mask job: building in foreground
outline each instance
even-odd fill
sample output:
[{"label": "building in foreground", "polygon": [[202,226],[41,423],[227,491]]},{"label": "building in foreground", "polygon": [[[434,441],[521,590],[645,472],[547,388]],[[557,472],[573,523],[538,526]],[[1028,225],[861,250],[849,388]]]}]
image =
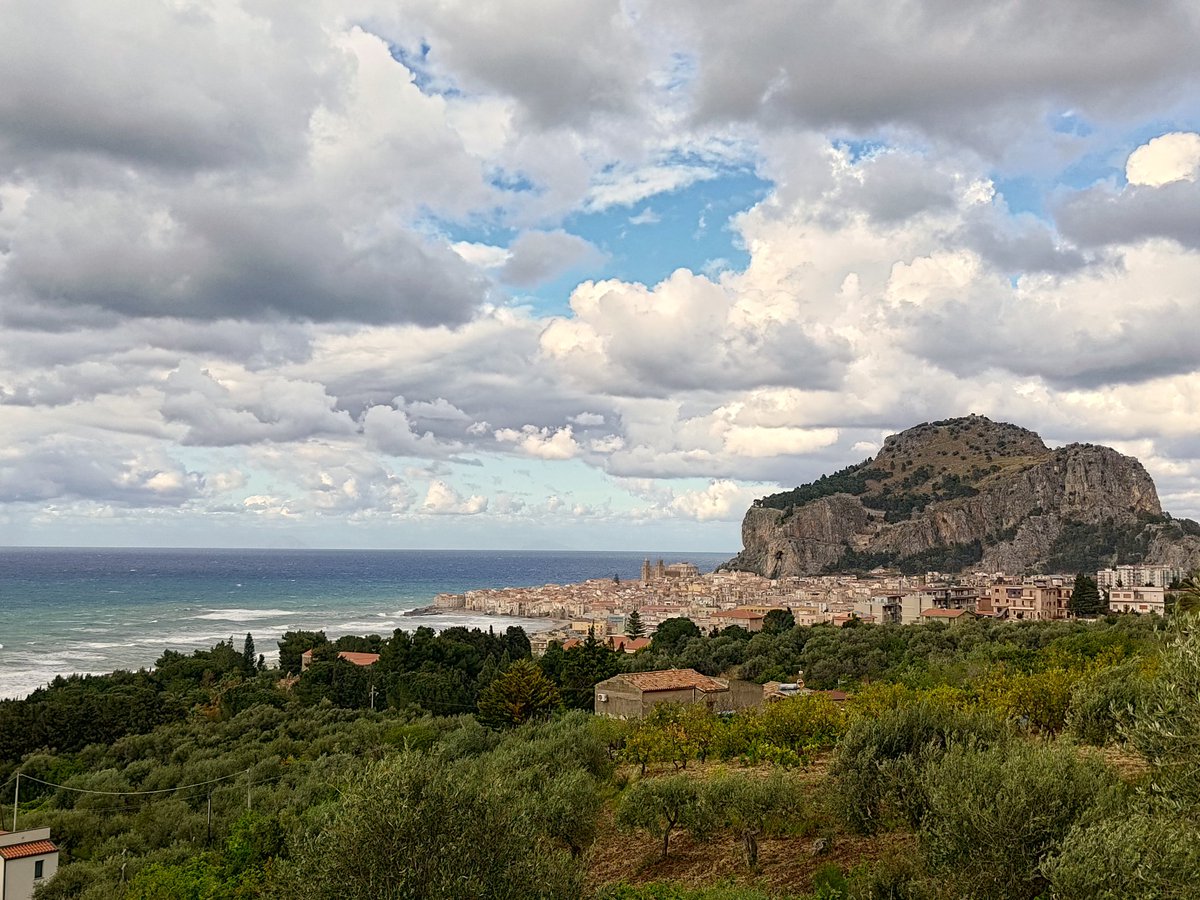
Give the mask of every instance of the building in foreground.
[{"label": "building in foreground", "polygon": [[1109,608],[1111,613],[1132,613],[1165,615],[1165,592],[1161,586],[1151,586],[1132,588],[1115,588],[1110,591],[1109,598]]},{"label": "building in foreground", "polygon": [[759,705],[763,699],[763,689],[759,684],[735,679],[721,679],[703,675],[692,669],[673,669],[648,672],[622,673],[600,682],[595,687],[594,709],[597,715],[626,719],[643,718],[659,703],[702,704],[712,711],[731,711]]},{"label": "building in foreground", "polygon": [[59,851],[50,838],[50,829],[46,827],[13,832],[0,831],[0,900],[31,900],[35,889],[54,875],[58,868]]}]

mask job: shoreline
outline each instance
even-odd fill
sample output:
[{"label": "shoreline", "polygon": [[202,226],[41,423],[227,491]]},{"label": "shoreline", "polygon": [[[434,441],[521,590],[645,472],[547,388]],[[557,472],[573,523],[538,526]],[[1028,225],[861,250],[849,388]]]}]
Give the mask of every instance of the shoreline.
[{"label": "shoreline", "polygon": [[[487,618],[510,619],[539,620],[539,627],[532,629],[525,629],[533,633],[541,633],[570,627],[572,621],[544,616],[531,615],[515,616],[509,614],[470,609],[454,608],[443,608],[433,605],[429,605],[405,611],[401,618],[415,618],[439,616],[471,618]],[[546,623],[543,627],[542,622]]]}]

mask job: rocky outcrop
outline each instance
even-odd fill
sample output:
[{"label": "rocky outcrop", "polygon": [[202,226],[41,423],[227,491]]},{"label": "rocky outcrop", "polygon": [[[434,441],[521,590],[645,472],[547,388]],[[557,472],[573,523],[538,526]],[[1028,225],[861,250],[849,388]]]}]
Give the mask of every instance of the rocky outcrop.
[{"label": "rocky outcrop", "polygon": [[[1111,563],[1129,561],[1117,558],[1123,546],[1136,548],[1141,560],[1188,567],[1200,561],[1200,533],[1190,537],[1163,515],[1154,483],[1139,461],[1106,447],[1078,443],[1050,451],[1033,432],[975,416],[923,425],[888,439],[876,458],[805,488],[757,501],[743,519],[743,551],[726,566],[772,577],[884,565],[938,568],[937,562],[970,560],[973,568],[1015,572],[1043,570],[1065,560],[1078,561],[1081,551],[1102,557],[1111,550]],[[825,484],[862,486],[858,494],[836,493],[787,506],[788,498],[812,496]]]}]

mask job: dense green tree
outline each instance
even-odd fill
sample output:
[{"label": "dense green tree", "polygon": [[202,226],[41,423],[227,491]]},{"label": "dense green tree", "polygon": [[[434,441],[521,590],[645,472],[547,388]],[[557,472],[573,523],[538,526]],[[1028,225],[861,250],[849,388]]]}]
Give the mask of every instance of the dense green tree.
[{"label": "dense green tree", "polygon": [[566,707],[576,709],[592,709],[594,705],[594,688],[596,684],[619,673],[623,655],[612,650],[594,638],[594,634],[589,631],[588,638],[580,645],[561,652],[561,660],[551,659],[549,665],[557,664],[558,675],[556,682],[561,692],[563,703]]},{"label": "dense green tree", "polygon": [[545,717],[559,705],[561,698],[556,687],[531,660],[522,659],[510,665],[506,671],[496,677],[481,693],[478,705],[478,714],[481,722],[494,727],[508,727],[522,724],[536,718]]},{"label": "dense green tree", "polygon": [[1200,570],[1196,570],[1180,582],[1177,589],[1173,591],[1175,598],[1176,610],[1181,613],[1191,614],[1200,612]]},{"label": "dense green tree", "polygon": [[1068,601],[1068,609],[1073,615],[1085,618],[1091,618],[1101,615],[1103,611],[1102,599],[1095,580],[1080,572],[1075,579],[1071,597]]},{"label": "dense green tree", "polygon": [[763,631],[769,634],[777,634],[782,632],[789,631],[795,627],[795,621],[794,616],[790,609],[772,609],[767,612],[763,621]]},{"label": "dense green tree", "polygon": [[700,630],[691,619],[684,617],[667,618],[657,627],[652,638],[652,649],[657,652],[672,653],[679,652],[688,640],[702,636]]},{"label": "dense green tree", "polygon": [[509,900],[575,898],[582,892],[581,870],[570,854],[550,846],[504,789],[501,773],[405,752],[378,763],[350,787],[328,821],[319,824],[310,840],[297,849],[298,863],[281,874],[281,894],[338,900],[377,900],[381,898],[456,900]]},{"label": "dense green tree", "polygon": [[301,656],[305,651],[327,643],[327,638],[323,631],[314,632],[310,631],[290,631],[285,633],[279,642],[279,669],[286,674],[299,674],[301,667]]},{"label": "dense green tree", "polygon": [[956,746],[926,772],[923,781],[928,808],[921,822],[921,845],[929,866],[949,881],[957,896],[990,896],[1012,898],[1043,897],[1047,884],[1038,866],[1062,848],[1069,832],[1098,802],[1119,789],[1119,780],[1094,757],[1083,757],[1070,747],[1043,747],[1017,742],[1007,747],[983,751]]}]

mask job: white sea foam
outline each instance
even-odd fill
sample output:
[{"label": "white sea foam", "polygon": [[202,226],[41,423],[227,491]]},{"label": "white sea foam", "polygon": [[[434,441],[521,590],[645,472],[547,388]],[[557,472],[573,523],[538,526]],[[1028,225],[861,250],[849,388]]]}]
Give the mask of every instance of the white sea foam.
[{"label": "white sea foam", "polygon": [[189,618],[216,621],[248,622],[276,618],[287,617],[295,615],[294,611],[275,609],[257,610],[259,609],[229,608],[225,609],[214,608]]}]

